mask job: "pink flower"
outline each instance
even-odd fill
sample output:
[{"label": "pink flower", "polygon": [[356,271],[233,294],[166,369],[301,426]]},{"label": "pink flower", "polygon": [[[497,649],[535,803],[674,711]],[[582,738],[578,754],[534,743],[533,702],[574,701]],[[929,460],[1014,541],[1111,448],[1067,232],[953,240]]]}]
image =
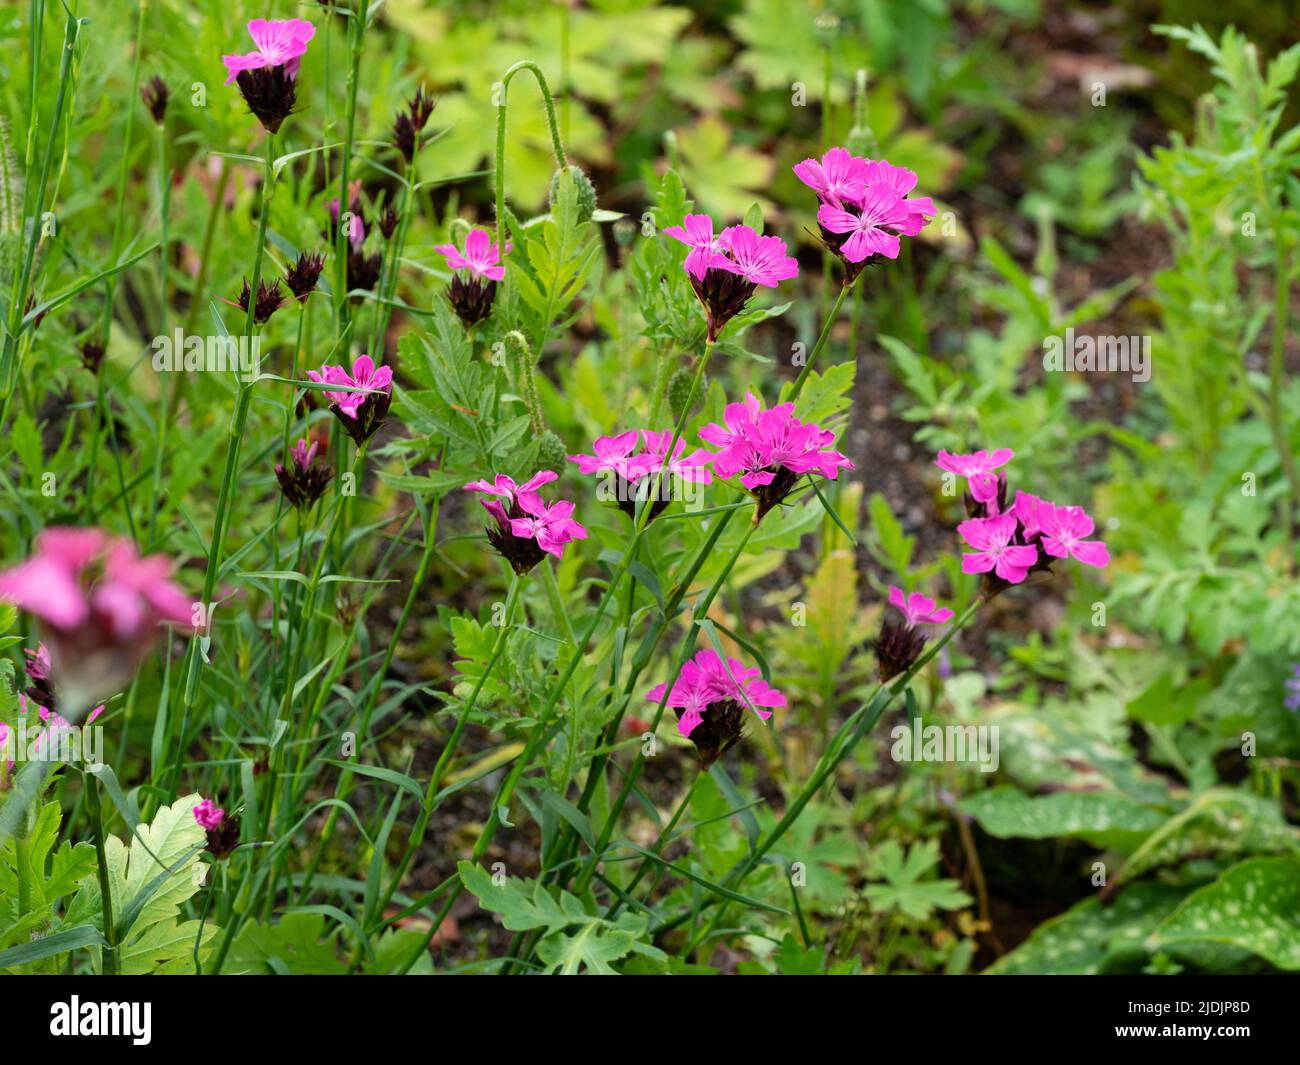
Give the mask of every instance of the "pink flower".
[{"label": "pink flower", "polygon": [[723,449],[714,456],[714,472],[723,480],[741,473],[741,483],[759,499],[758,518],[787,495],[801,474],[816,472],[829,479],[837,479],[840,468],[854,470],[854,464],[840,452],[830,450],[835,434],[814,424],[806,424],[794,417],[794,403],[782,404],[765,411],[759,399],[750,393],[743,403],[728,404],[724,413],[725,427],[712,422],[700,430],[700,438]]},{"label": "pink flower", "polygon": [[1038,559],[1037,548],[1032,545],[1013,545],[1011,541],[1017,530],[1017,520],[1011,513],[986,518],[966,520],[957,526],[957,532],[968,545],[975,549],[975,553],[962,555],[962,570],[968,574],[994,572],[998,577],[1012,584],[1021,583]]},{"label": "pink flower", "polygon": [[[484,279],[499,282],[504,279],[505,269],[501,262],[501,251],[486,230],[475,228],[466,235],[464,253],[460,252],[454,244],[435,245],[434,249],[444,256],[449,267],[455,270],[468,270],[473,274]],[[506,244],[506,252],[510,251],[512,245]]]},{"label": "pink flower", "polygon": [[310,467],[319,449],[319,444],[315,441],[308,442],[308,438],[300,438],[292,450],[292,459],[298,467],[305,470]]},{"label": "pink flower", "polygon": [[1026,541],[1036,538],[1041,533],[1039,513],[1042,507],[1052,505],[1038,497],[1023,491],[1018,491],[1013,507],[1012,512],[1020,524],[1022,536]]},{"label": "pink flower", "polygon": [[574,539],[585,539],[588,534],[586,529],[572,517],[575,507],[572,502],[562,500],[548,505],[542,504],[532,509],[525,507],[526,515],[509,521],[511,531],[517,539],[534,539],[542,550],[558,558],[562,557],[564,545]]},{"label": "pink flower", "polygon": [[597,437],[593,443],[594,454],[590,455],[581,454],[568,456],[568,460],[577,464],[580,471],[584,474],[590,474],[611,471],[629,480],[629,459],[638,450],[640,433],[634,429],[617,435]]},{"label": "pink flower", "polygon": [[1094,531],[1094,522],[1080,506],[1058,506],[1041,500],[1036,512],[1042,533],[1040,542],[1044,552],[1048,555],[1059,558],[1072,557],[1084,564],[1099,568],[1107,567],[1110,560],[1108,549],[1103,541],[1083,539]]},{"label": "pink flower", "polygon": [[587,538],[588,531],[572,517],[574,505],[566,500],[547,505],[541,498],[538,489],[558,478],[553,471],[540,471],[522,485],[518,485],[508,476],[498,475],[494,482],[476,481],[463,485],[464,489],[495,497],[480,501],[496,521],[487,530],[487,539],[520,575],[528,572],[548,554],[562,558],[563,546],[573,540]]},{"label": "pink flower", "polygon": [[981,450],[971,455],[954,454],[941,449],[935,463],[939,468],[967,479],[972,496],[977,502],[988,504],[994,502],[998,495],[998,477],[992,472],[1004,465],[1014,457],[1014,450],[1006,448],[989,451]]},{"label": "pink flower", "polygon": [[642,430],[645,450],[633,459],[631,470],[633,479],[645,474],[663,470],[688,482],[709,485],[713,478],[707,467],[714,459],[714,454],[698,448],[689,455],[684,455],[685,441],[679,437],[673,451],[672,459],[668,459],[667,450],[673,436],[673,430],[658,431]]},{"label": "pink flower", "polygon": [[900,588],[889,586],[889,603],[903,613],[907,629],[913,628],[918,624],[942,624],[954,618],[954,611],[947,608],[936,608],[936,602],[919,593],[905,594]]},{"label": "pink flower", "polygon": [[463,486],[463,490],[494,496],[504,500],[504,509],[501,503],[494,500],[483,500],[483,505],[495,516],[517,506],[534,512],[544,507],[538,491],[541,487],[558,479],[558,474],[548,470],[541,470],[522,485],[517,485],[513,479],[505,475],[497,475],[493,483],[482,480],[470,482]]},{"label": "pink flower", "polygon": [[[705,484],[711,483],[711,475],[706,467],[714,459],[711,453],[699,449],[684,456],[685,440],[679,437],[671,461],[665,461],[668,446],[673,436],[673,431],[629,430],[620,435],[597,437],[593,443],[594,454],[567,456],[585,474],[613,472],[631,482],[662,469],[687,481]],[[638,450],[641,439],[645,446]]]},{"label": "pink flower", "polygon": [[903,200],[887,190],[880,188],[867,188],[855,203],[856,213],[824,203],[818,209],[818,222],[825,229],[834,234],[850,234],[839,247],[840,252],[850,263],[860,263],[873,255],[882,255],[890,260],[898,257],[900,245],[898,233],[907,234],[913,219]]},{"label": "pink flower", "polygon": [[775,236],[761,236],[749,226],[738,225],[725,228],[717,240],[727,255],[713,259],[711,265],[735,274],[756,285],[775,288],[780,281],[795,278],[798,274],[798,261],[787,254],[786,242]]},{"label": "pink flower", "polygon": [[324,392],[330,403],[330,409],[343,427],[358,445],[363,444],[383,425],[390,407],[393,374],[390,367],[376,366],[368,355],[362,354],[354,363],[351,374],[343,367],[324,364],[319,371],[307,371],[308,378],[317,383],[368,391]]},{"label": "pink flower", "polygon": [[258,18],[248,21],[247,28],[257,48],[254,52],[242,55],[226,55],[222,57],[229,74],[224,84],[231,85],[242,71],[283,66],[290,78],[296,78],[302,57],[315,33],[315,25],[302,19],[268,20]]},{"label": "pink flower", "polygon": [[191,624],[191,600],[171,579],[172,564],[162,556],[139,557],[130,541],[112,538],[98,529],[49,528],[36,537],[36,553],[26,561],[0,573],[0,596],[44,621],[49,650],[48,663],[37,653],[37,667],[56,676],[75,723],[97,694],[105,694],[130,677],[161,623]]},{"label": "pink flower", "polygon": [[[678,715],[678,729],[681,736],[689,737],[704,721],[703,716],[714,704],[732,702],[747,706],[765,720],[772,716],[770,708],[781,708],[787,705],[786,697],[761,679],[761,671],[757,668],[746,669],[740,660],[728,658],[725,664],[714,650],[702,650],[685,663],[666,701],[666,705],[680,711]],[[660,684],[647,693],[646,700],[657,703],[665,700],[666,684]]]},{"label": "pink flower", "polygon": [[223,808],[218,807],[209,799],[204,799],[195,805],[192,812],[197,824],[206,831],[219,829],[225,821],[226,814]]},{"label": "pink flower", "polygon": [[856,199],[865,190],[867,162],[842,147],[833,147],[825,153],[820,162],[809,157],[793,167],[793,172],[804,184],[811,188],[825,201],[838,207],[844,199]]},{"label": "pink flower", "polygon": [[909,169],[896,166],[884,160],[866,161],[864,168],[865,181],[868,188],[885,190],[902,200],[910,219],[908,225],[900,231],[905,235],[916,236],[936,213],[931,197],[907,198],[917,182],[917,175]]},{"label": "pink flower", "polygon": [[685,260],[684,267],[687,273],[698,279],[702,279],[709,268],[716,265],[716,260],[723,258],[720,239],[713,234],[713,218],[704,214],[690,214],[685,216],[684,226],[671,226],[664,229],[664,234],[687,245],[692,249]]}]

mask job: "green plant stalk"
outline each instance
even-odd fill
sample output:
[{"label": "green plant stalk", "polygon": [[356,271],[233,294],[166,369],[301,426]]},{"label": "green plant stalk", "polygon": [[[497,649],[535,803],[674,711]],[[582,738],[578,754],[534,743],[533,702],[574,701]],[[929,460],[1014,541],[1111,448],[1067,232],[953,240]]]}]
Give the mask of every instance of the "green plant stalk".
[{"label": "green plant stalk", "polygon": [[[693,607],[691,625],[682,643],[676,664],[665,686],[663,697],[660,701],[650,731],[656,731],[665,712],[671,690],[682,670],[694,651],[694,639],[716,596],[744,551],[757,526],[750,522],[724,567],[704,597]],[[625,775],[624,784],[611,808],[597,839],[597,845],[587,862],[574,891],[580,895],[585,891],[595,873],[600,857],[612,836],[617,820],[646,761],[644,750],[638,749],[638,753]]]},{"label": "green plant stalk", "polygon": [[498,106],[494,177],[496,224],[496,242],[503,260],[506,256],[504,237],[504,225],[505,211],[504,203],[506,114],[509,83],[518,72],[526,70],[533,74],[543,98],[552,145],[558,168],[567,166],[567,158],[557,123],[554,99],[544,75],[537,64],[529,60],[521,60],[507,69],[500,82],[500,101]]},{"label": "green plant stalk", "polygon": [[[635,655],[623,688],[623,696],[629,696],[675,617],[678,607],[736,510],[728,509],[723,512],[685,574],[676,581],[652,636]],[[577,805],[580,811],[587,812],[611,754],[603,753],[596,757],[588,771],[584,788]],[[559,855],[569,856],[577,835],[567,823],[551,851],[544,855],[542,865],[543,870],[553,870],[560,860]],[[598,746],[605,748],[613,743],[626,711],[620,711],[607,727]],[[544,879],[549,877],[550,873],[544,873]]]},{"label": "green plant stalk", "polygon": [[789,398],[793,400],[798,398],[818,356],[825,346],[832,328],[837,320],[842,305],[846,297],[856,286],[862,274],[860,274],[851,281],[842,285],[829,313],[826,315],[820,335],[795,381],[792,392]]},{"label": "green plant stalk", "polygon": [[102,975],[117,975],[119,966],[117,936],[114,919],[111,884],[112,880],[106,853],[106,839],[97,779],[90,775],[84,775],[87,814],[92,828],[97,862],[98,880],[101,893],[101,909],[104,935],[106,942],[102,949]]},{"label": "green plant stalk", "polygon": [[[302,663],[304,649],[310,635],[310,622],[324,569],[325,560],[329,553],[328,548],[346,512],[346,496],[339,493],[329,529],[319,548],[297,623],[302,632],[295,641],[280,703],[279,718],[288,723],[299,669]],[[275,756],[271,760],[268,773],[268,800],[266,807],[265,830],[269,833],[272,829],[276,790],[274,784],[284,745],[280,743]],[[367,449],[367,443],[357,447],[353,465],[354,480],[359,480]]]},{"label": "green plant stalk", "polygon": [[335,228],[335,268],[334,301],[339,332],[341,336],[348,323],[349,311],[347,288],[347,234],[343,219],[349,208],[350,199],[348,185],[355,128],[360,65],[366,24],[367,0],[361,0],[358,11],[351,12],[348,23],[350,58],[347,83],[346,136],[342,143],[338,223]]},{"label": "green plant stalk", "polygon": [[[870,730],[895,698],[905,690],[915,676],[970,620],[985,600],[976,598],[937,641],[901,676],[889,684],[880,683],[867,701],[845,721],[832,739],[809,780],[799,794],[788,806],[780,821],[740,865],[724,879],[724,885],[735,891],[798,818],[806,806]],[[725,912],[729,900],[723,899],[708,926],[690,941],[682,955],[688,955],[709,938]],[[690,914],[663,925],[657,932],[665,931],[690,918]],[[873,712],[873,705],[887,689],[887,696]]]},{"label": "green plant stalk", "polygon": [[[231,422],[225,462],[202,589],[202,601],[207,627],[214,620],[206,615],[211,603],[222,558],[225,535],[229,518],[240,450],[255,383],[240,380],[235,412]],[[250,291],[244,333],[246,343],[251,347],[255,325],[256,293],[260,281],[270,207],[274,192],[274,137],[268,134],[266,144],[266,172],[259,191],[260,216],[251,271]],[[184,754],[184,739],[197,690],[202,661],[198,650],[199,640],[191,639],[182,697],[181,730],[175,742],[176,756],[172,778],[172,799],[176,798]]]},{"label": "green plant stalk", "polygon": [[[159,270],[161,335],[167,336],[169,332],[168,279],[168,222],[171,183],[168,168],[165,123],[157,125],[158,173],[160,196],[160,251]],[[153,546],[158,512],[161,507],[163,457],[166,449],[169,427],[169,393],[165,380],[159,379],[160,412],[156,435],[151,504],[148,528],[147,543]]]},{"label": "green plant stalk", "polygon": [[[195,331],[208,279],[211,251],[218,219],[224,214],[223,208],[231,173],[228,160],[223,156],[220,161],[220,171],[204,227],[199,260],[199,268],[195,281],[191,301],[184,324],[184,332],[188,335]],[[183,379],[183,375],[178,375],[178,380]]]},{"label": "green plant stalk", "polygon": [[384,271],[381,277],[380,293],[382,300],[376,311],[376,326],[370,350],[373,355],[383,352],[395,300],[402,253],[406,244],[414,199],[415,165],[420,146],[418,132],[415,139],[411,165],[407,167],[404,181],[396,239],[385,251]]},{"label": "green plant stalk", "polygon": [[[678,803],[671,818],[658,835],[650,850],[653,855],[659,856],[670,840],[673,832],[689,807],[698,786],[705,773],[704,768],[698,768],[689,787]],[[606,915],[607,919],[613,920],[622,909],[624,897],[629,898],[654,863],[651,858],[645,857],[621,897],[617,897]]]},{"label": "green plant stalk", "polygon": [[[676,680],[693,650],[693,639],[714,598],[741,555],[756,527],[751,523],[713,585],[693,610],[693,618],[674,669],[665,687],[664,697],[660,700],[650,731],[656,731],[665,712],[667,699]],[[582,871],[577,893],[582,894],[593,877],[601,855],[608,843],[623,807],[646,761],[644,752],[640,750],[625,776],[625,782],[603,825],[600,837]],[[665,632],[684,591],[716,542],[714,537],[704,545],[691,571],[678,586],[679,591],[656,633],[648,653],[639,667],[634,660],[633,670],[624,689],[625,696],[631,692],[641,671]],[[585,813],[609,757],[605,755],[590,767],[578,808]],[[523,940],[517,939],[512,946],[511,955],[522,944],[525,957],[530,956],[538,937],[534,935]],[[562,836],[555,849],[566,855],[576,833],[570,837]],[[608,745],[622,720],[621,713],[602,742]],[[568,875],[559,875],[557,882],[562,889],[568,885]],[[553,866],[544,859],[542,867],[544,876]],[[727,522],[722,519],[719,523],[718,534]],[[728,518],[732,512],[728,510],[724,517]]]},{"label": "green plant stalk", "polygon": [[14,280],[11,298],[9,323],[0,350],[0,385],[4,390],[3,400],[0,404],[0,431],[6,423],[9,407],[21,368],[15,366],[19,331],[30,287],[36,251],[41,235],[41,219],[58,132],[62,122],[71,70],[71,64],[80,30],[80,21],[70,13],[66,19],[58,85],[52,122],[43,154],[31,216],[30,233],[25,249],[21,268]]},{"label": "green plant stalk", "polygon": [[1279,458],[1289,486],[1289,499],[1282,500],[1283,522],[1289,548],[1288,559],[1291,568],[1296,565],[1295,508],[1300,502],[1300,473],[1292,450],[1283,412],[1282,393],[1285,365],[1285,342],[1290,300],[1289,273],[1283,234],[1275,219],[1275,285],[1274,316],[1269,366],[1268,412],[1270,426]]}]

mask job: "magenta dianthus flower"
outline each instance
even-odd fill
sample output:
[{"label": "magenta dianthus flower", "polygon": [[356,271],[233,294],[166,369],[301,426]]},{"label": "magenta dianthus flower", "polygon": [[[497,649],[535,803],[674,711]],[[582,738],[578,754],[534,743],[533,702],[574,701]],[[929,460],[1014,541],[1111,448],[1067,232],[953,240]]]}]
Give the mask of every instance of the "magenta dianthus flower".
[{"label": "magenta dianthus flower", "polygon": [[708,340],[713,343],[728,322],[742,311],[759,286],[776,287],[780,281],[794,278],[798,273],[798,261],[789,255],[784,241],[777,237],[760,235],[748,225],[729,226],[715,237],[713,233],[713,220],[706,215],[687,215],[683,226],[666,227],[665,234],[691,247],[684,266],[692,287],[706,312]]},{"label": "magenta dianthus flower", "polygon": [[516,573],[523,575],[536,566],[549,553],[557,558],[562,557],[564,545],[576,539],[586,539],[587,529],[573,518],[574,504],[565,500],[547,505],[541,498],[539,488],[558,479],[554,471],[542,470],[520,486],[507,475],[498,475],[493,482],[481,480],[464,484],[463,489],[492,497],[480,501],[496,522],[487,528],[487,538],[494,548],[509,562]]},{"label": "magenta dianthus flower", "polygon": [[730,657],[724,662],[714,650],[702,650],[684,664],[670,692],[665,684],[660,684],[646,694],[647,701],[665,704],[673,709],[678,719],[678,732],[695,744],[706,768],[742,736],[746,707],[765,720],[772,716],[772,709],[786,707],[786,697],[762,679],[759,668],[746,668],[741,661]]},{"label": "magenta dianthus flower", "polygon": [[613,481],[601,481],[601,498],[614,500],[629,517],[635,518],[638,482],[651,475],[658,475],[658,494],[652,504],[648,520],[653,520],[672,501],[672,482],[674,477],[688,483],[709,484],[712,478],[707,466],[715,456],[701,448],[685,455],[685,440],[678,437],[671,460],[666,456],[673,431],[633,430],[615,435],[595,438],[591,455],[578,454],[567,457],[585,474],[602,474]]},{"label": "magenta dianthus flower", "polygon": [[[448,298],[461,321],[468,328],[489,317],[495,296],[497,284],[504,279],[505,271],[501,250],[485,229],[472,229],[466,237],[463,253],[453,244],[435,245],[435,250],[444,256],[449,267],[455,271],[448,292]],[[509,252],[512,247],[508,242],[504,251]]]},{"label": "magenta dianthus flower", "polygon": [[225,810],[219,807],[210,799],[204,799],[195,805],[192,812],[198,825],[206,831],[219,829],[224,821],[226,816]]},{"label": "magenta dianthus flower", "polygon": [[919,624],[927,624],[936,625],[945,623],[953,618],[954,613],[951,609],[938,607],[935,601],[920,593],[915,592],[908,595],[899,587],[889,586],[889,602],[904,615],[905,623],[909,630]]},{"label": "magenta dianthus flower", "polygon": [[898,257],[901,236],[917,236],[935,215],[935,206],[929,197],[908,198],[917,181],[916,173],[883,160],[867,160],[853,155],[841,146],[829,149],[820,161],[807,158],[793,168],[797,177],[816,192],[820,201],[817,218],[824,242],[844,263],[846,285],[852,282],[869,262]]},{"label": "magenta dianthus flower", "polygon": [[724,413],[725,427],[712,422],[700,430],[700,438],[723,449],[715,455],[713,466],[716,476],[726,479],[739,474],[741,482],[757,499],[755,523],[789,494],[801,475],[815,473],[832,480],[837,478],[840,469],[854,470],[854,464],[844,455],[831,449],[836,435],[814,424],[801,422],[794,414],[794,403],[785,403],[764,411],[760,400],[750,392],[743,403],[728,404]]},{"label": "magenta dianthus flower", "polygon": [[255,115],[270,134],[275,134],[284,120],[292,111],[296,100],[297,80],[302,58],[316,30],[311,23],[301,19],[267,20],[251,19],[246,26],[257,47],[256,51],[242,55],[223,55],[228,74],[225,84],[237,83],[251,113]]},{"label": "magenta dianthus flower", "polygon": [[351,374],[342,366],[323,365],[319,371],[307,371],[307,377],[316,383],[366,391],[326,391],[325,396],[330,400],[330,409],[345,430],[359,446],[364,443],[384,424],[391,402],[392,368],[384,366],[376,366],[368,355],[363,354],[354,362]]},{"label": "magenta dianthus flower", "polygon": [[993,572],[998,577],[1010,584],[1021,583],[1038,560],[1037,548],[1032,545],[1019,545],[1012,543],[1017,531],[1017,521],[1013,514],[1004,514],[985,518],[969,519],[957,525],[957,533],[975,551],[962,556],[962,571],[968,574]]},{"label": "magenta dianthus flower", "polygon": [[[488,280],[499,282],[503,280],[505,272],[500,250],[487,230],[476,228],[470,231],[465,240],[464,251],[458,250],[454,244],[435,245],[433,249],[445,257],[449,267],[455,270],[468,270],[472,275]],[[511,246],[506,244],[506,252]]]}]

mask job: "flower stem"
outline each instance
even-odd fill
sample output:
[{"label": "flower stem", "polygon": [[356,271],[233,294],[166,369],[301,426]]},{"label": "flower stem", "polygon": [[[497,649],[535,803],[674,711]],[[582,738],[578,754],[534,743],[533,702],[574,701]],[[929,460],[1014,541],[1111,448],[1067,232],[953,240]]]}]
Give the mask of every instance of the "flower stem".
[{"label": "flower stem", "polygon": [[547,81],[539,66],[531,60],[522,60],[512,65],[503,76],[499,84],[500,99],[498,104],[494,178],[496,221],[496,241],[503,261],[506,255],[504,239],[504,195],[507,98],[509,83],[519,72],[526,70],[533,74],[542,95],[557,168],[567,167],[568,162],[557,122],[555,103]]},{"label": "flower stem", "polygon": [[102,962],[101,971],[103,975],[117,975],[119,967],[117,939],[112,900],[112,880],[106,854],[105,835],[97,778],[90,774],[84,774],[86,809],[93,833],[101,898],[101,909],[105,944],[102,949]]},{"label": "flower stem", "polygon": [[840,309],[847,295],[856,287],[861,274],[842,286],[824,322],[821,332],[816,342],[795,382],[789,400],[797,399],[816,360],[826,343],[830,332],[839,315]]}]

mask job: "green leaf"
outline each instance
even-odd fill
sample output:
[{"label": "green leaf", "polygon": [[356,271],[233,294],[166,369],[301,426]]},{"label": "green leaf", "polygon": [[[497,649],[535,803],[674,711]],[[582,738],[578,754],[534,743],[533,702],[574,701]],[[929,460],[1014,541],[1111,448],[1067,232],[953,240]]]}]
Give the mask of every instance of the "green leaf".
[{"label": "green leaf", "polygon": [[1113,792],[1061,792],[1031,798],[1012,786],[1002,786],[978,793],[960,803],[962,811],[975,818],[988,833],[999,838],[1080,838],[1097,846],[1132,850],[1166,821],[1160,812]]},{"label": "green leaf", "polygon": [[904,856],[903,847],[895,840],[888,840],[873,853],[870,874],[875,878],[885,879],[886,884],[869,884],[864,892],[874,912],[881,913],[894,909],[915,920],[925,920],[936,909],[960,909],[970,905],[973,900],[959,886],[955,879],[924,879],[937,867],[939,859],[937,841],[928,840],[912,844]]},{"label": "green leaf", "polygon": [[1101,973],[1128,956],[1143,953],[1143,942],[1186,893],[1184,888],[1143,882],[1124,892],[1110,906],[1103,906],[1096,896],[1087,898],[1063,914],[1039,925],[1026,941],[984,970],[988,974],[1035,974],[1068,975]]},{"label": "green leaf", "polygon": [[1250,952],[1287,971],[1300,970],[1300,863],[1293,858],[1252,858],[1229,868],[1218,879],[1188,896],[1146,942],[1152,951],[1187,943],[1205,941],[1230,945]]}]

